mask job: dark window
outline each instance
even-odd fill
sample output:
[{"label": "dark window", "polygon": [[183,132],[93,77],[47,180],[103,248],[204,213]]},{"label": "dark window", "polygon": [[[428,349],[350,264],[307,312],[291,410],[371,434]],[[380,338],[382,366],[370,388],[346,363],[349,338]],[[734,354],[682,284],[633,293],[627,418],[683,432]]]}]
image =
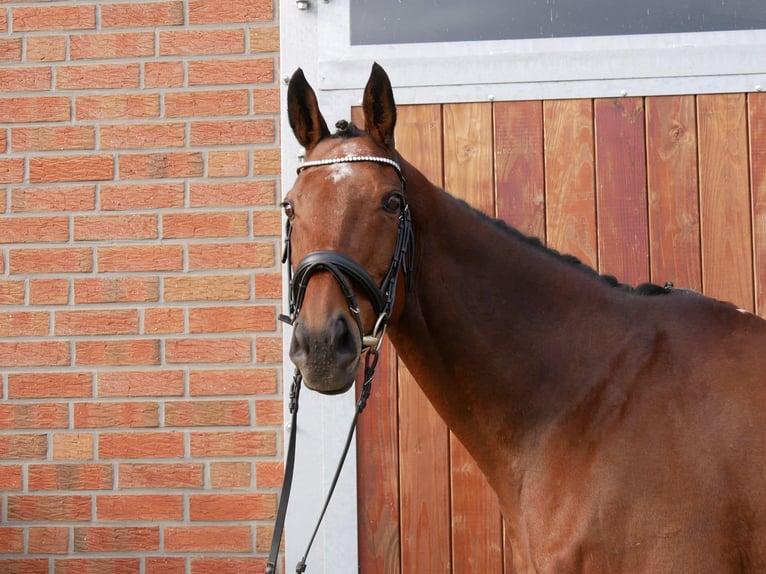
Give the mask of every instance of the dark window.
[{"label": "dark window", "polygon": [[351,45],[498,40],[670,33],[766,29],[766,0],[351,0]]}]

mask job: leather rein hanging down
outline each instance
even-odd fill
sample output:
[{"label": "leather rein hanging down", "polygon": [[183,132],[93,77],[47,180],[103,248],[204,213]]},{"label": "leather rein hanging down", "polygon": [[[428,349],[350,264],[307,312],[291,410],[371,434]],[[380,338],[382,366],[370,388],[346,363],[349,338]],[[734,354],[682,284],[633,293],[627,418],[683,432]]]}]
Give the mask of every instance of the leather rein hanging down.
[{"label": "leather rein hanging down", "polygon": [[[342,163],[371,162],[393,166],[400,178],[402,189],[402,205],[400,209],[396,244],[388,272],[379,286],[364,268],[354,260],[336,251],[316,251],[304,256],[293,274],[291,260],[291,242],[292,224],[289,218],[286,223],[284,248],[282,263],[287,265],[289,288],[289,315],[280,315],[280,320],[290,325],[298,318],[311,276],[319,272],[329,272],[339,284],[359,331],[362,344],[362,352],[366,351],[362,389],[339,462],[319,517],[303,557],[296,566],[296,574],[306,570],[306,559],[327,509],[348,453],[359,415],[365,407],[371,390],[371,384],[378,361],[380,345],[393,310],[400,271],[404,272],[407,292],[411,286],[414,245],[410,213],[405,194],[405,180],[399,163],[390,158],[374,156],[349,156],[304,162],[297,170],[298,174],[307,168]],[[291,385],[288,405],[291,416],[290,430],[283,482],[268,561],[265,574],[274,574],[285,520],[294,469],[298,403],[302,379],[301,372],[297,368]],[[372,333],[365,335],[352,282],[361,289],[372,305],[377,318]]]}]

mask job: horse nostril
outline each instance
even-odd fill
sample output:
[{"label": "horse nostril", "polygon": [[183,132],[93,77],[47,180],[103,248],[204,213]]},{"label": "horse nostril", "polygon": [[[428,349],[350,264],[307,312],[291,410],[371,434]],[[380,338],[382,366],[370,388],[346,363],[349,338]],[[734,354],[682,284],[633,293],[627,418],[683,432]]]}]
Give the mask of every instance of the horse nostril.
[{"label": "horse nostril", "polygon": [[305,327],[299,323],[295,325],[290,345],[290,350],[289,352],[291,359],[299,368],[306,362],[308,353],[308,346],[309,346],[307,333]]},{"label": "horse nostril", "polygon": [[332,329],[332,341],[338,362],[345,364],[353,362],[358,354],[357,339],[354,334],[351,323],[345,315],[341,315],[333,322]]}]

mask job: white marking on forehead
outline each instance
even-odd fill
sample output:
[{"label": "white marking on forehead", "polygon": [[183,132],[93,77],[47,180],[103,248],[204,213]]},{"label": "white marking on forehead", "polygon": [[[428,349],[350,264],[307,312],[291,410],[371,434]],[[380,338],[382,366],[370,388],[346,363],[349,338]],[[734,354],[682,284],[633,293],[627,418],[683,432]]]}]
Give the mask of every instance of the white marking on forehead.
[{"label": "white marking on forehead", "polygon": [[352,172],[351,163],[339,163],[335,164],[332,164],[329,166],[330,172],[326,178],[336,184],[340,182],[345,178],[350,176]]}]

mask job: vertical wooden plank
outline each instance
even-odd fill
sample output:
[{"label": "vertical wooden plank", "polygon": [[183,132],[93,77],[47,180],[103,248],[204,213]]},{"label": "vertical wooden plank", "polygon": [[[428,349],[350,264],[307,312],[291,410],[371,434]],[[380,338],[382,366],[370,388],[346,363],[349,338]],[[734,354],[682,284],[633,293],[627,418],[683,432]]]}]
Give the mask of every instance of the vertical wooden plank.
[{"label": "vertical wooden plank", "polygon": [[572,254],[591,267],[598,268],[594,163],[595,159],[592,103],[590,99],[575,100],[557,100],[547,101],[543,103],[546,212],[547,245],[564,253]]},{"label": "vertical wooden plank", "polygon": [[698,174],[695,100],[693,96],[667,96],[646,98],[648,199],[649,207],[649,239],[652,282],[660,284],[671,280],[675,287],[702,290],[698,193]]},{"label": "vertical wooden plank", "polygon": [[646,176],[644,111],[642,97],[614,99],[600,99],[595,101],[594,108],[596,143],[596,183],[599,266],[601,272],[614,275],[623,283],[634,285],[649,280]]},{"label": "vertical wooden plank", "polygon": [[[503,571],[503,549],[502,522],[496,496],[472,458],[460,442],[451,434],[451,450],[453,565],[454,572],[475,572],[490,573]],[[494,215],[495,210],[493,178],[493,151],[492,104],[450,104],[444,106],[444,131],[445,187],[450,193],[464,200],[474,207],[490,215]]]},{"label": "vertical wooden plank", "polygon": [[698,95],[699,162],[700,176],[700,207],[702,242],[703,289],[706,295],[733,303],[747,310],[754,311],[752,246],[748,160],[746,100],[744,94]]},{"label": "vertical wooden plank", "polygon": [[[403,364],[399,365],[399,405],[400,425],[399,438],[400,460],[401,572],[451,573],[449,474],[449,437],[447,428]],[[442,134],[441,107],[437,105],[423,106],[399,106],[396,138],[399,151],[434,183],[441,185],[442,163]]]},{"label": "vertical wooden plank", "polygon": [[748,97],[749,109],[750,163],[753,227],[754,270],[755,276],[755,298],[756,312],[762,317],[766,318],[766,93],[750,93]]},{"label": "vertical wooden plank", "polygon": [[513,226],[526,235],[533,235],[545,242],[545,212],[543,146],[542,101],[522,101],[520,102],[498,102],[493,105],[494,121],[494,141],[496,216]]}]

